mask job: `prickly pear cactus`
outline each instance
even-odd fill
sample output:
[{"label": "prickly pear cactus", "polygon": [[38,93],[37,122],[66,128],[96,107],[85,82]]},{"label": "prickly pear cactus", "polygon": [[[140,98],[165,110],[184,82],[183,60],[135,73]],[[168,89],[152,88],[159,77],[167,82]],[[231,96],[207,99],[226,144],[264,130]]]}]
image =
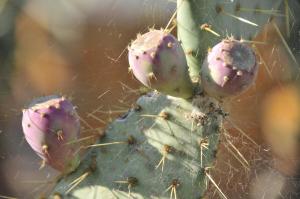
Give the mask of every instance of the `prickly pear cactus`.
[{"label": "prickly pear cactus", "polygon": [[266,24],[270,18],[279,14],[277,10],[282,0],[241,0],[237,1],[221,0],[177,0],[177,17],[178,37],[182,42],[183,47],[186,53],[188,64],[193,81],[198,81],[200,69],[208,48],[213,46],[219,41],[227,36],[233,36],[236,38],[242,38],[248,40],[250,40],[255,37],[257,33],[259,33],[264,24]]},{"label": "prickly pear cactus", "polygon": [[58,183],[53,192],[53,196],[63,196],[63,198],[92,198],[107,199],[111,198],[160,199],[200,198],[205,194],[208,172],[208,168],[212,166],[216,155],[221,128],[222,112],[216,100],[199,95],[194,97],[193,102],[156,93],[152,93],[139,98],[136,107],[109,125],[106,130],[106,136],[94,145],[80,165],[76,172],[64,178]]},{"label": "prickly pear cactus", "polygon": [[[266,10],[276,9],[282,0],[249,1],[243,0],[237,2],[224,0],[220,1],[212,0],[177,0],[177,16],[178,36],[182,43],[182,47],[176,39],[167,32],[160,30],[151,30],[147,33],[138,37],[129,47],[129,59],[130,69],[139,81],[148,87],[157,90],[165,94],[152,93],[141,97],[137,102],[137,106],[108,126],[105,132],[106,136],[96,144],[88,146],[90,149],[78,168],[75,172],[62,178],[53,190],[52,195],[67,198],[94,198],[107,199],[112,198],[159,199],[202,198],[207,188],[207,181],[213,181],[208,172],[209,168],[213,166],[219,142],[222,118],[224,115],[216,99],[201,94],[194,94],[190,76],[193,82],[198,82],[200,78],[200,68],[209,48],[228,36],[234,36],[235,40],[241,37],[250,41],[274,13]],[[238,76],[249,71],[250,77],[243,80],[250,84],[254,81],[256,73],[256,61],[254,56],[247,66],[255,70],[244,71],[244,63],[239,68],[225,71],[229,79],[232,72]],[[216,91],[213,97],[218,98],[228,94],[233,96],[236,92],[224,92]],[[231,89],[240,92],[243,87]],[[216,59],[219,65],[225,65],[221,61]],[[237,60],[228,60],[232,65]],[[182,98],[193,98],[190,102]],[[166,95],[173,95],[181,98],[171,97]],[[222,197],[227,197],[221,192]],[[239,49],[235,53],[241,53]]]}]

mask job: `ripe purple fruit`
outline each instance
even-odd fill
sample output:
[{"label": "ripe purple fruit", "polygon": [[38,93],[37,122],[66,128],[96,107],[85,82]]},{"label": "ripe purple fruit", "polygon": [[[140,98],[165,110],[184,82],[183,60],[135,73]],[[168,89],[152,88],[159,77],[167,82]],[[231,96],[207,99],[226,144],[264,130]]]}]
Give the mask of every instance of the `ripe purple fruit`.
[{"label": "ripe purple fruit", "polygon": [[46,97],[38,98],[31,103],[28,108],[23,110],[23,114],[22,125],[25,138],[31,147],[45,162],[55,169],[67,173],[72,171],[79,165],[79,156],[77,152],[78,148],[77,144],[68,144],[68,142],[78,140],[80,129],[80,124],[79,117],[70,101],[62,97],[56,96],[48,96]]},{"label": "ripe purple fruit", "polygon": [[162,30],[152,30],[142,35],[138,35],[137,39],[133,41],[129,49],[129,70],[133,72],[134,76],[147,87],[155,89],[166,94],[178,97],[187,98],[191,97],[193,93],[193,89],[188,70],[185,54],[178,40],[172,35]]},{"label": "ripe purple fruit", "polygon": [[226,39],[214,46],[209,53],[202,66],[201,73],[201,82],[206,93],[209,95],[219,99],[226,97],[235,95],[240,93],[244,91],[252,85],[255,80],[258,70],[258,66],[255,53],[249,46],[239,41],[232,39]]}]

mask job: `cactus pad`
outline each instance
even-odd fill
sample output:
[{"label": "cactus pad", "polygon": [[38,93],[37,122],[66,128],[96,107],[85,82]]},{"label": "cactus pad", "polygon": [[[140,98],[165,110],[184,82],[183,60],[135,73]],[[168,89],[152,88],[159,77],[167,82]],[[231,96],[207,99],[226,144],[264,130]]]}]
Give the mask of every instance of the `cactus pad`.
[{"label": "cactus pad", "polygon": [[[220,108],[216,101],[208,97],[195,96],[192,102],[156,93],[152,93],[147,95],[140,97],[135,108],[109,125],[106,130],[106,136],[91,149],[77,170],[72,174],[61,180],[56,186],[53,193],[60,194],[67,198],[97,198],[101,199],[116,198],[156,199],[185,198],[202,198],[207,188],[206,168],[212,167],[216,155],[221,127],[222,116]],[[78,179],[84,179],[80,183]],[[72,187],[76,182],[76,186]]]}]

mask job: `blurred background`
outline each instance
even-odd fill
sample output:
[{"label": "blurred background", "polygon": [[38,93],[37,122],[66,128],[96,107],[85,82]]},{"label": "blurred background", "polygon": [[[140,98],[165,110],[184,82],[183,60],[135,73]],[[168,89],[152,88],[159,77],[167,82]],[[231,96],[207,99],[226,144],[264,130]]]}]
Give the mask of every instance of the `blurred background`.
[{"label": "blurred background", "polygon": [[[13,198],[37,198],[47,195],[52,186],[51,182],[59,173],[49,167],[39,170],[41,161],[24,140],[21,124],[21,110],[36,97],[53,94],[61,94],[67,96],[77,107],[82,120],[82,137],[92,136],[85,144],[95,142],[99,131],[110,121],[123,111],[128,109],[138,96],[140,84],[128,72],[127,53],[126,49],[131,40],[135,38],[137,33],[144,33],[151,27],[165,27],[176,8],[176,0],[59,0],[55,1],[27,0],[0,0],[0,180],[0,197],[9,196]],[[213,177],[227,197],[233,199],[243,198],[255,199],[300,198],[300,153],[300,90],[298,81],[300,74],[300,0],[288,0],[281,8],[284,17],[276,22],[280,32],[270,23],[265,25],[259,35],[253,40],[268,41],[262,45],[256,45],[258,56],[260,56],[260,69],[257,81],[246,93],[224,102],[224,107],[229,113],[229,118],[225,121],[222,142],[218,154],[215,168],[212,172]],[[207,198],[220,198],[215,187],[210,186]],[[285,19],[288,15],[289,20],[290,34],[286,33]],[[236,157],[240,152],[242,156]]]}]

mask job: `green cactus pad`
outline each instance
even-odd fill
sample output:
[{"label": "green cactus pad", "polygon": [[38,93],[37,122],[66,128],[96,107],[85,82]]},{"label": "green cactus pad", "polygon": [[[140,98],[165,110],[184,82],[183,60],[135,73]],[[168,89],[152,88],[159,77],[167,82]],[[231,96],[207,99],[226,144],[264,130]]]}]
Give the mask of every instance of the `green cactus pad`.
[{"label": "green cactus pad", "polygon": [[[186,54],[191,77],[194,81],[198,81],[200,69],[203,60],[207,53],[209,47],[211,47],[227,36],[233,36],[236,38],[242,38],[246,40],[250,40],[258,34],[271,17],[275,17],[281,14],[282,16],[282,12],[276,12],[282,0],[241,0],[237,1],[221,0],[177,0],[177,16],[178,38],[182,41],[182,45]],[[212,27],[210,28],[219,35],[219,36],[200,28],[205,24]]]},{"label": "green cactus pad", "polygon": [[[213,165],[219,142],[222,119],[222,111],[216,101],[210,98],[198,95],[194,97],[193,102],[156,93],[150,93],[139,98],[136,107],[123,116],[117,119],[107,127],[105,137],[100,140],[98,144],[111,143],[111,145],[91,148],[79,167],[74,173],[67,176],[58,183],[52,193],[60,193],[64,198],[86,198],[111,199],[115,198],[156,199],[167,199],[174,198],[181,199],[185,198],[198,199],[205,194],[208,180],[205,173],[205,169]],[[76,179],[85,174],[86,178],[71,190],[70,190]]]}]

